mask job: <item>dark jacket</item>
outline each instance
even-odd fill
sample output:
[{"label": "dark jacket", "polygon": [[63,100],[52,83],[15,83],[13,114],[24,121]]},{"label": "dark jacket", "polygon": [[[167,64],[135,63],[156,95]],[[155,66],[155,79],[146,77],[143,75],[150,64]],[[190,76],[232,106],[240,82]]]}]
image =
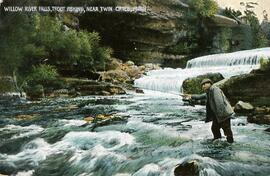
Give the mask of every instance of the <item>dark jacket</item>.
[{"label": "dark jacket", "polygon": [[208,89],[210,90],[206,93],[198,95],[192,95],[192,99],[199,100],[203,99],[207,99],[206,112],[206,120],[204,121],[208,122],[213,120],[213,118],[216,118],[219,123],[222,122],[231,117],[232,114],[234,113],[232,108],[229,102],[224,94],[221,89],[217,87],[214,85],[213,85]]}]

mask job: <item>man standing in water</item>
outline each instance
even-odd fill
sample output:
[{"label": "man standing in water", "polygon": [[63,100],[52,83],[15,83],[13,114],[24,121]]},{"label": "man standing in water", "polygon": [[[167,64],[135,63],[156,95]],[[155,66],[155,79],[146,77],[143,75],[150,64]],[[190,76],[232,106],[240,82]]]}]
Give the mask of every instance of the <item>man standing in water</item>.
[{"label": "man standing in water", "polygon": [[198,95],[184,94],[183,96],[184,98],[189,99],[199,100],[206,99],[206,117],[205,122],[209,122],[212,121],[212,125],[211,128],[214,138],[213,140],[221,138],[220,128],[221,129],[222,128],[226,137],[228,143],[234,143],[233,134],[231,129],[231,125],[230,120],[233,113],[234,113],[232,108],[229,102],[220,88],[216,87],[210,79],[203,79],[201,83],[202,89],[206,92],[203,94]]}]

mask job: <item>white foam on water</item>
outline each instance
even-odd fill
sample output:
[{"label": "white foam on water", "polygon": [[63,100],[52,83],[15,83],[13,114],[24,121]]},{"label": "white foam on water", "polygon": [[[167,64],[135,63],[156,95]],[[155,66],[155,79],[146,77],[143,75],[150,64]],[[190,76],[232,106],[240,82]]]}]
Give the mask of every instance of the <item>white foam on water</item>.
[{"label": "white foam on water", "polygon": [[49,144],[42,139],[40,138],[38,138],[28,143],[23,147],[22,151],[17,154],[13,155],[8,155],[4,154],[3,156],[1,153],[1,157],[3,157],[6,162],[13,163],[16,165],[15,163],[19,162],[23,162],[27,161],[27,162],[31,161],[31,165],[36,166],[37,166],[39,162],[45,160],[47,156],[53,153]]},{"label": "white foam on water", "polygon": [[84,151],[77,151],[69,161],[73,165],[82,169],[85,171],[91,172],[93,171],[97,168],[101,167],[105,168],[109,170],[113,170],[117,164],[121,163],[127,160],[127,159],[124,155],[118,154],[105,148],[101,145],[96,145],[96,146],[91,149],[92,150]]},{"label": "white foam on water", "polygon": [[189,125],[193,127],[187,131],[183,131],[180,135],[189,139],[195,140],[210,139],[212,138],[211,125],[211,123],[206,123],[203,121],[191,121],[182,123],[184,125]]},{"label": "white foam on water", "polygon": [[0,133],[16,133],[10,138],[12,139],[16,139],[26,137],[28,137],[39,134],[44,130],[42,127],[35,125],[26,126],[24,127],[25,126],[11,125],[6,125],[6,126],[0,129]]},{"label": "white foam on water", "polygon": [[30,170],[28,171],[22,171],[17,173],[16,176],[32,176],[34,172],[34,170]]},{"label": "white foam on water", "polygon": [[127,173],[118,173],[113,176],[131,176],[131,174]]},{"label": "white foam on water", "polygon": [[225,53],[209,55],[200,57],[190,60],[187,64],[187,68],[202,68],[220,66],[225,66],[246,65],[258,65],[260,62],[260,58],[264,58],[268,59],[270,56],[270,49],[269,47],[267,48],[263,48],[248,50],[239,51],[230,53]]},{"label": "white foam on water", "polygon": [[101,145],[110,150],[114,150],[125,146],[129,146],[135,143],[135,140],[133,136],[127,133],[123,133],[116,131],[106,131],[102,132],[71,132],[66,135],[58,144],[59,148],[65,148],[86,149],[90,149],[97,145]]},{"label": "white foam on water", "polygon": [[78,120],[72,119],[70,120],[62,119],[58,121],[60,122],[61,125],[62,123],[64,127],[81,126],[87,123],[85,120]]},{"label": "white foam on water", "polygon": [[166,126],[158,125],[156,124],[143,122],[142,119],[132,118],[134,119],[130,119],[126,125],[126,128],[130,130],[139,131],[150,133],[152,137],[172,137],[177,137],[179,136],[179,132],[177,132],[174,128]]},{"label": "white foam on water", "polygon": [[156,176],[160,175],[161,169],[160,171],[160,167],[156,164],[151,164],[153,163],[149,164],[146,165],[135,173],[134,172],[133,176],[146,176],[151,175]]},{"label": "white foam on water", "polygon": [[256,154],[253,153],[248,151],[239,151],[237,152],[236,152],[232,158],[238,161],[243,161],[247,162],[247,161],[251,162],[255,162],[270,163],[270,159],[269,157]]}]

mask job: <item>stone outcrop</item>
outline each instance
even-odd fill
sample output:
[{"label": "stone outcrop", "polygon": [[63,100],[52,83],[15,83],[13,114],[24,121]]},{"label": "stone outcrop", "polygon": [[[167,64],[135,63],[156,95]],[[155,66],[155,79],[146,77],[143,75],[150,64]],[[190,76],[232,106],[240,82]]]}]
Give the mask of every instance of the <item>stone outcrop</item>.
[{"label": "stone outcrop", "polygon": [[270,114],[268,115],[258,115],[248,116],[248,122],[252,123],[261,124],[266,124],[270,125]]},{"label": "stone outcrop", "polygon": [[154,64],[150,64],[150,63],[139,66],[136,66],[134,62],[130,61],[128,61],[124,63],[121,60],[113,59],[111,60],[112,64],[109,68],[112,68],[109,70],[104,72],[100,72],[100,80],[108,82],[115,84],[124,84],[126,83],[131,85],[132,83],[133,85],[134,80],[139,78],[144,74],[149,71],[154,70],[161,69],[158,65]]},{"label": "stone outcrop", "polygon": [[234,107],[234,112],[237,113],[243,114],[250,113],[254,111],[254,107],[249,103],[248,102],[238,101],[236,105]]},{"label": "stone outcrop", "polygon": [[83,79],[68,78],[64,79],[65,83],[70,91],[69,94],[69,95],[73,95],[75,96],[79,95],[83,96],[90,95],[107,95],[124,94],[126,93],[124,89],[122,87],[114,85],[110,83],[96,81],[84,79]]},{"label": "stone outcrop", "polygon": [[[235,20],[219,15],[209,18],[201,19],[194,10],[184,3],[185,1],[168,0],[166,1],[157,0],[126,1],[117,0],[113,1],[88,2],[87,5],[91,6],[94,2],[96,6],[114,6],[142,7],[147,11],[135,12],[119,12],[85,13],[79,17],[81,27],[91,31],[96,31],[100,33],[105,44],[113,48],[115,57],[125,60],[132,60],[139,64],[150,62],[173,66],[184,66],[186,59],[192,57],[209,53],[223,52],[233,50],[248,49],[250,42],[246,42],[248,33],[247,26],[239,25]],[[223,29],[230,31],[226,37],[226,41],[229,41],[228,47],[224,49],[222,38],[224,31]],[[238,34],[236,38],[234,34]]]},{"label": "stone outcrop", "polygon": [[192,161],[185,162],[181,164],[177,165],[174,171],[174,175],[176,176],[180,176],[184,175],[189,176],[198,176],[199,174],[199,165],[197,161],[195,160],[190,160]]},{"label": "stone outcrop", "polygon": [[248,122],[252,123],[263,124],[270,124],[270,107],[263,106],[265,107],[257,107],[255,108],[253,113],[249,114],[248,119],[247,117]]},{"label": "stone outcrop", "polygon": [[220,84],[220,87],[224,92],[232,104],[235,104],[240,100],[251,103],[254,106],[270,106],[270,82],[269,71],[263,72],[259,70],[257,70],[249,74],[237,76],[232,77],[226,81],[222,84]]}]

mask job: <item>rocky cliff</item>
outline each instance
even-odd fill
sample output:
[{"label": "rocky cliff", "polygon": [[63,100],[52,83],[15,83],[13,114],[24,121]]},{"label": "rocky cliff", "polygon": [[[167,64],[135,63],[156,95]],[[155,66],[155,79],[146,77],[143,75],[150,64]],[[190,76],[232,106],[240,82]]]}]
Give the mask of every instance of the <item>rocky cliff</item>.
[{"label": "rocky cliff", "polygon": [[[132,60],[137,64],[147,63],[149,62],[162,64],[173,67],[185,66],[185,61],[192,57],[214,53],[234,51],[244,49],[249,49],[251,43],[248,39],[250,35],[250,30],[248,26],[238,24],[235,20],[219,15],[209,18],[202,18],[191,8],[187,5],[185,0],[168,0],[164,1],[160,0],[132,0],[128,1],[120,0],[100,0],[84,1],[80,0],[76,1],[71,0],[65,1],[61,0],[52,2],[45,0],[35,1],[31,0],[26,2],[4,1],[5,5],[43,5],[41,6],[55,5],[81,7],[92,7],[92,10],[85,13],[59,13],[60,19],[70,27],[79,28],[99,32],[104,44],[113,48],[115,57],[125,61]],[[100,12],[101,7],[106,7],[113,8],[113,11],[107,10]],[[132,11],[128,11],[124,8],[139,8],[137,12]],[[97,7],[99,11],[95,11]]]},{"label": "rocky cliff", "polygon": [[202,19],[186,4],[180,1],[172,0],[165,1],[157,0],[137,0],[127,1],[115,0],[111,1],[88,2],[89,6],[95,5],[112,6],[145,7],[146,11],[134,13],[135,12],[117,12],[87,13],[79,17],[81,27],[91,31],[96,31],[100,32],[105,44],[111,46],[114,50],[115,57],[125,60],[132,60],[139,64],[147,62],[160,63],[173,67],[180,66],[184,66],[186,59],[198,55],[244,49],[249,48],[250,41],[246,41],[249,34],[249,30],[247,26],[239,25],[236,21],[219,15],[206,19]]}]

